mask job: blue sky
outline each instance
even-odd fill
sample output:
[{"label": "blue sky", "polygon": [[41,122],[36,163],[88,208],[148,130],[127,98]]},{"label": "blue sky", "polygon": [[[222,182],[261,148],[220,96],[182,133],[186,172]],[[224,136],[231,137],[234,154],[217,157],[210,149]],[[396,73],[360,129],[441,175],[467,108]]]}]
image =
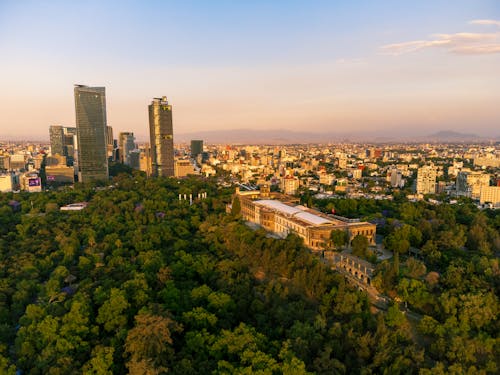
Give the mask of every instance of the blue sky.
[{"label": "blue sky", "polygon": [[0,1],[0,77],[3,89],[0,94],[0,138],[11,136],[34,136],[47,138],[49,124],[75,124],[72,85],[76,83],[105,86],[107,91],[108,121],[115,131],[132,130],[141,139],[147,136],[147,105],[153,97],[167,95],[174,107],[174,127],[177,134],[200,130],[249,128],[347,132],[365,132],[413,134],[444,128],[498,136],[500,124],[500,21],[500,1],[488,1],[254,1]]}]

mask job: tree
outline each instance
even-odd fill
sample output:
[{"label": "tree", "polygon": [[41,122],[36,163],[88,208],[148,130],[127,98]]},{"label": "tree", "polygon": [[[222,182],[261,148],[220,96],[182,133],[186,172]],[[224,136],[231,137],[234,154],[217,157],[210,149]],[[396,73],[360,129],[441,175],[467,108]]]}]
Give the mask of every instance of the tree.
[{"label": "tree", "polygon": [[409,277],[417,279],[422,277],[426,272],[426,267],[424,263],[412,257],[408,258],[405,265],[407,270],[407,274]]},{"label": "tree", "polygon": [[363,235],[356,235],[351,242],[352,249],[352,253],[357,256],[361,257],[365,257],[367,253],[369,243],[367,238]]},{"label": "tree", "polygon": [[104,329],[109,332],[116,330],[124,326],[127,322],[127,316],[125,312],[128,308],[130,306],[125,296],[125,292],[121,290],[116,288],[112,288],[109,299],[105,301],[103,305],[98,310],[97,322],[104,325]]},{"label": "tree", "polygon": [[112,347],[106,347],[99,345],[92,350],[92,355],[90,360],[84,365],[83,370],[83,375],[112,375],[113,358],[114,348]]},{"label": "tree", "polygon": [[347,231],[335,229],[337,230],[332,230],[330,234],[330,239],[333,244],[336,248],[340,248],[346,244],[348,240],[348,236],[346,232]]},{"label": "tree", "polygon": [[232,203],[231,214],[236,216],[240,214],[241,210],[241,206],[240,199],[236,196],[235,196]]},{"label": "tree", "polygon": [[125,344],[125,350],[130,356],[127,366],[131,374],[147,374],[145,373],[157,374],[167,372],[169,363],[172,359],[174,351],[172,347],[173,341],[171,335],[173,332],[180,331],[181,327],[169,317],[154,315],[148,312],[142,312],[135,316],[136,326],[128,332]]}]

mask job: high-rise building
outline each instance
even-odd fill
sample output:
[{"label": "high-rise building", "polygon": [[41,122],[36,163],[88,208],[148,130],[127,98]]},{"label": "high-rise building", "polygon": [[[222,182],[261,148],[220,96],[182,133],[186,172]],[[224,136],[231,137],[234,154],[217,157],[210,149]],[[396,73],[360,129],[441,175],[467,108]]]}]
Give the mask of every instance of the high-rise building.
[{"label": "high-rise building", "polygon": [[108,180],[108,164],[106,144],[106,112],[105,87],[90,87],[82,85],[75,85],[74,92],[77,135],[78,147],[78,174],[80,182],[86,182],[94,180]]},{"label": "high-rise building", "polygon": [[63,128],[62,126],[52,125],[54,126],[50,126],[49,130],[51,150],[51,154],[53,155],[57,154],[62,155],[64,155],[64,139]]},{"label": "high-rise building", "polygon": [[457,195],[469,197],[473,199],[480,199],[481,191],[482,187],[488,187],[490,182],[490,175],[481,172],[469,171],[462,171],[458,173],[456,181],[456,191]]},{"label": "high-rise building", "polygon": [[134,143],[135,138],[133,132],[120,132],[118,142],[119,140],[119,150],[120,162],[124,164],[130,165],[129,156],[131,151],[135,149],[135,141]]},{"label": "high-rise building", "polygon": [[114,147],[113,130],[111,126],[106,126],[106,147],[108,160],[114,161]]},{"label": "high-rise building", "polygon": [[146,172],[147,177],[151,176],[151,165],[152,167],[151,158],[151,150],[149,144],[145,144],[140,150],[139,165],[139,170]]},{"label": "high-rise building", "polygon": [[67,157],[67,162],[69,166],[73,164],[75,150],[76,136],[76,127],[50,126],[49,130],[51,147],[51,155],[59,154],[59,155]]},{"label": "high-rise building", "polygon": [[199,155],[203,153],[203,140],[191,140],[191,158],[195,158]]},{"label": "high-rise building", "polygon": [[417,177],[416,190],[417,194],[436,194],[436,182],[437,170],[434,165],[427,165],[417,169]]},{"label": "high-rise building", "polygon": [[172,106],[168,103],[167,99],[164,95],[162,98],[154,98],[152,102],[148,107],[149,111],[149,117],[151,149],[152,175],[162,177],[169,177],[174,176],[174,159],[173,136],[172,111]]},{"label": "high-rise building", "polygon": [[76,156],[77,148],[77,138],[76,127],[63,127],[63,155],[66,156],[67,164],[68,166],[72,166],[74,162]]}]

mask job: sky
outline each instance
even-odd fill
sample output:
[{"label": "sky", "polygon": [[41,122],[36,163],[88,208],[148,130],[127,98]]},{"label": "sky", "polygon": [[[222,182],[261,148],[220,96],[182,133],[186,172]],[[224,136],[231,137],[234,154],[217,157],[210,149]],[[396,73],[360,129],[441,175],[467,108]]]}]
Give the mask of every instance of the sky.
[{"label": "sky", "polygon": [[147,106],[153,97],[167,96],[173,106],[174,134],[211,130],[241,129],[306,131],[313,132],[419,135],[430,134],[440,130],[451,130],[487,136],[500,136],[500,0],[342,1],[283,1],[279,0],[225,1],[90,1],[42,1],[0,0],[0,139],[48,139],[49,125],[75,126],[73,84],[106,87],[107,119],[114,132],[133,131],[139,141],[148,138]]}]

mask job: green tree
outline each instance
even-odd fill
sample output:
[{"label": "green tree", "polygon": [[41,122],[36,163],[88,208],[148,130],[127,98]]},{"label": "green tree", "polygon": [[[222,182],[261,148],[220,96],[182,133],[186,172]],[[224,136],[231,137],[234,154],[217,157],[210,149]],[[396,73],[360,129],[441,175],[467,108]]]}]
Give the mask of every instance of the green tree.
[{"label": "green tree", "polygon": [[173,347],[172,333],[180,330],[181,327],[171,319],[164,316],[154,315],[148,312],[142,312],[135,316],[136,323],[134,328],[129,330],[125,343],[125,351],[131,357],[127,363],[130,374],[157,374],[167,372],[169,364],[172,360],[174,352]]},{"label": "green tree", "polygon": [[330,240],[336,248],[340,249],[341,247],[345,246],[348,240],[348,236],[346,232],[347,231],[335,229],[337,230],[332,230],[330,233]]},{"label": "green tree", "polygon": [[241,205],[240,200],[236,195],[233,200],[231,210],[231,214],[235,216],[239,215],[241,211]]},{"label": "green tree", "polygon": [[355,255],[361,257],[366,257],[369,243],[367,238],[363,235],[356,235],[351,242],[352,252]]},{"label": "green tree", "polygon": [[125,326],[127,322],[127,316],[126,311],[130,306],[126,298],[124,291],[113,287],[111,290],[109,299],[105,301],[103,305],[99,308],[96,320],[99,323],[104,325],[104,329],[109,332],[114,331]]}]

